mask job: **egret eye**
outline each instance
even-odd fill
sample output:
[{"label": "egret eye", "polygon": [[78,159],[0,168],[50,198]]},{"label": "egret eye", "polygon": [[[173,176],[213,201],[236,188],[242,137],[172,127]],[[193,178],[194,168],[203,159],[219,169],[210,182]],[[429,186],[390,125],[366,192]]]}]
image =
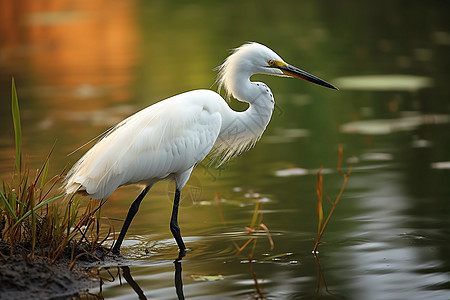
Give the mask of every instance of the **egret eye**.
[{"label": "egret eye", "polygon": [[271,66],[273,66],[275,64],[274,60],[270,59],[268,61],[268,65]]}]

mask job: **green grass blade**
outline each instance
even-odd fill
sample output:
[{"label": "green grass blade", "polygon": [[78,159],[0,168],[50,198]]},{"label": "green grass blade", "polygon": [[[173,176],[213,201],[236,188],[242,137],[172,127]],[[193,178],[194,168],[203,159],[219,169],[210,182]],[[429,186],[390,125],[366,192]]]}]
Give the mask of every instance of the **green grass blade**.
[{"label": "green grass blade", "polygon": [[3,192],[0,191],[1,198],[3,202],[4,202],[7,209],[9,213],[13,216],[16,221],[17,219],[17,217],[9,202],[3,193]]},{"label": "green grass blade", "polygon": [[9,198],[10,200],[10,206],[14,214],[15,218],[19,218],[18,217],[16,212],[18,203],[17,199],[17,195],[12,191],[9,193],[9,197],[7,197],[7,199]]},{"label": "green grass blade", "polygon": [[19,210],[18,217],[20,217],[24,212],[28,210],[29,202],[27,201],[27,197],[29,192],[35,192],[33,191],[29,191],[27,186],[28,182],[28,172],[25,172],[22,184],[19,189],[19,193],[17,198],[17,202],[19,205]]},{"label": "green grass blade", "polygon": [[[45,200],[46,201],[43,201],[34,207],[34,211],[38,210],[39,208],[56,200],[64,196],[64,194],[60,194],[62,195],[58,195]],[[32,211],[30,210],[28,210],[16,223],[14,226],[15,226],[19,223],[24,219],[30,215]]]},{"label": "green grass blade", "polygon": [[56,143],[56,140],[55,142],[51,148],[50,151],[47,156],[42,167],[39,171],[37,177],[36,175],[35,185],[37,185],[37,182],[40,176],[41,178],[42,176],[41,181],[40,189],[42,190],[46,183],[46,181],[48,170],[50,157],[55,147]]},{"label": "green grass blade", "polygon": [[16,88],[14,78],[12,78],[12,112],[13,120],[15,135],[16,159],[16,167],[19,178],[19,183],[21,180],[21,163],[22,165],[21,156],[21,128],[19,108]]},{"label": "green grass blade", "polygon": [[255,229],[255,225],[257,220],[259,207],[260,202],[258,200],[255,204],[254,210],[251,222],[250,228]]}]

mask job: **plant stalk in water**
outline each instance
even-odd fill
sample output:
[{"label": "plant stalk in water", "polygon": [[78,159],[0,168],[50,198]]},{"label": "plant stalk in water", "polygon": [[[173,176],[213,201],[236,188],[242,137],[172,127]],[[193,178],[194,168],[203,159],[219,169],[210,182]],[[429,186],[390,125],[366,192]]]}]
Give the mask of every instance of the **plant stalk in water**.
[{"label": "plant stalk in water", "polygon": [[318,176],[316,186],[316,191],[318,198],[318,218],[319,216],[318,229],[319,231],[317,236],[315,245],[312,251],[316,255],[318,246],[321,242],[321,239],[328,224],[337,206],[340,199],[341,199],[348,182],[352,169],[352,165],[349,166],[348,170],[344,173],[342,169],[343,151],[342,147],[339,147],[339,153],[337,171],[343,176],[344,180],[339,193],[334,201],[330,200],[332,204],[332,207],[324,223],[323,222],[323,207],[322,203],[323,197],[326,194],[323,188],[323,181],[322,166],[318,172]]}]

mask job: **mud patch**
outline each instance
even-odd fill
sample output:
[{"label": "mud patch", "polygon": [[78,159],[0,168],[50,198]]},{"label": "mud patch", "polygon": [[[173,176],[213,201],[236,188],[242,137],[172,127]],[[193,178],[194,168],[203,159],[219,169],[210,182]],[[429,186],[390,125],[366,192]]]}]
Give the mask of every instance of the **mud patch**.
[{"label": "mud patch", "polygon": [[32,260],[24,260],[22,256],[15,255],[6,257],[4,255],[0,260],[0,294],[2,299],[65,299],[70,296],[75,295],[79,293],[95,286],[95,282],[88,279],[87,271],[76,267],[72,270],[69,270],[69,262],[59,262],[53,265],[47,258],[37,257]]},{"label": "mud patch", "polygon": [[89,273],[89,268],[76,264],[72,270],[69,270],[70,264],[70,257],[63,257],[53,263],[47,258],[40,256],[31,259],[24,253],[30,253],[23,248],[16,247],[13,255],[10,255],[10,248],[5,242],[0,242],[0,299],[65,299],[85,292],[90,288],[98,286],[94,275]]}]

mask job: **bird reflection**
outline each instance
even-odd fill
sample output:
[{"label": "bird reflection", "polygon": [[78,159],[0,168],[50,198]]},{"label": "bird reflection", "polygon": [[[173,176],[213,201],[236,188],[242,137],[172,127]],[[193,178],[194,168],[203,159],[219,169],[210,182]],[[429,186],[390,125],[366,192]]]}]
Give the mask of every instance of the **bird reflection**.
[{"label": "bird reflection", "polygon": [[[174,262],[175,270],[174,277],[174,281],[176,293],[179,300],[183,300],[185,299],[183,290],[182,275],[181,257],[178,257]],[[137,295],[139,300],[146,300],[147,298],[138,283],[133,279],[130,268],[129,266],[121,266],[122,274],[125,280],[132,288]],[[112,273],[107,272],[110,274]],[[120,280],[120,273],[119,278]]]},{"label": "bird reflection", "polygon": [[131,274],[130,269],[128,266],[123,266],[121,267],[123,276],[127,283],[131,286],[138,296],[139,299],[142,300],[146,300],[147,298],[144,293],[143,291],[138,284],[133,278]]},{"label": "bird reflection", "polygon": [[185,299],[183,291],[182,274],[181,259],[180,257],[174,261],[175,269],[175,276],[174,280],[175,284],[176,292],[179,300],[183,300]]}]

